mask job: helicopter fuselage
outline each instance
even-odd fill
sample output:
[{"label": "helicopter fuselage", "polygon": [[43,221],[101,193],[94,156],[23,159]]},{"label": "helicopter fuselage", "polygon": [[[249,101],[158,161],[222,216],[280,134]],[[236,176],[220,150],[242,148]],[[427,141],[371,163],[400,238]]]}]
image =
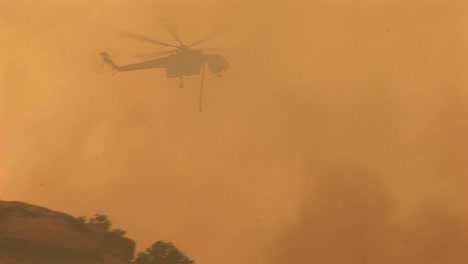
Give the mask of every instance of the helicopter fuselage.
[{"label": "helicopter fuselage", "polygon": [[167,63],[166,68],[166,78],[172,78],[185,76],[198,75],[201,73],[201,69],[204,63],[208,64],[208,69],[212,72],[219,75],[225,71],[229,68],[229,64],[221,55],[215,54],[205,54],[201,51],[186,49],[188,50],[181,50],[172,55],[165,57]]}]

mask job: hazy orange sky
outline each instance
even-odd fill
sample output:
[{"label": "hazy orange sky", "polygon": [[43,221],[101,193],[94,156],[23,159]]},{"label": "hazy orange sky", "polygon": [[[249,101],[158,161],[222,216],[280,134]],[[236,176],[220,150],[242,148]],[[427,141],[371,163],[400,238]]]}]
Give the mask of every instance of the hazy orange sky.
[{"label": "hazy orange sky", "polygon": [[[0,1],[0,174],[0,199],[25,201],[78,216],[105,213],[143,249],[159,239],[172,241],[198,263],[218,264],[253,263],[461,263],[468,261],[464,248],[468,245],[467,174],[468,91],[466,85],[466,4],[461,1],[386,0],[246,1],[223,0],[177,1],[122,0],[72,1],[49,0],[35,1],[7,1]],[[119,30],[126,29],[169,42],[171,37],[158,22],[158,16],[177,16],[182,38],[189,43],[222,23],[232,25],[232,31],[199,47],[236,48],[222,53],[232,66],[221,79],[209,73],[206,79],[204,113],[197,112],[199,76],[187,78],[185,89],[177,89],[178,79],[166,79],[163,70],[152,70],[120,73],[114,76],[102,64],[97,53],[107,51],[120,64],[135,62],[134,53],[165,49],[118,37]]]}]

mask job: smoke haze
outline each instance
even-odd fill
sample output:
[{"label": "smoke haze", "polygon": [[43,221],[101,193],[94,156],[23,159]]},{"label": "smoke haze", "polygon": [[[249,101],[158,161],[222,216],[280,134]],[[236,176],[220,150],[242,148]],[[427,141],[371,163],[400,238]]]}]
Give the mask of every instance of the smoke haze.
[{"label": "smoke haze", "polygon": [[[463,249],[468,245],[467,175],[468,91],[466,87],[466,4],[461,1],[372,1],[368,0],[268,1],[201,0],[197,1],[104,0],[90,1],[6,1],[0,3],[0,199],[25,201],[76,215],[107,214],[116,226],[128,231],[128,236],[137,240],[140,251],[159,239],[173,242],[198,263],[465,263],[468,257]],[[198,77],[188,77],[184,89],[177,89],[178,79],[166,79],[163,70],[149,70],[112,74],[99,59],[98,53],[105,50],[120,64],[135,62],[134,54],[165,49],[118,37],[119,29],[126,29],[169,42],[171,37],[158,22],[158,16],[177,16],[183,40],[190,43],[219,25],[228,24],[233,30],[199,47],[232,49],[220,52],[232,65],[222,78],[207,73],[205,85],[204,112],[198,113]]]}]

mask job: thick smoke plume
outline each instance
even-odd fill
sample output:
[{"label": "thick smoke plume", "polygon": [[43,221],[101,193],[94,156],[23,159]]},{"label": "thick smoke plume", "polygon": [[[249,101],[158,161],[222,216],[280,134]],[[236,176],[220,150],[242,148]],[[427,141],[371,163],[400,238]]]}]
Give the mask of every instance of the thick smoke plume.
[{"label": "thick smoke plume", "polygon": [[[78,215],[106,214],[143,248],[159,239],[172,241],[198,263],[466,263],[468,210],[466,204],[467,120],[466,57],[466,4],[461,1],[369,1],[322,0],[314,1],[236,1],[226,0],[174,1],[126,0],[72,1],[45,0],[41,1],[1,1],[0,9],[0,199],[27,201]],[[176,89],[178,80],[166,79],[163,71],[157,70],[112,74],[99,59],[98,53],[105,50],[120,64],[135,62],[134,54],[165,49],[117,37],[120,29],[131,30],[165,41],[171,41],[170,36],[157,21],[160,16],[177,16],[183,39],[191,42],[219,25],[229,24],[234,30],[199,47],[229,48],[220,52],[232,65],[223,78],[207,75],[203,115],[197,111],[199,78],[187,78],[185,89]]]}]

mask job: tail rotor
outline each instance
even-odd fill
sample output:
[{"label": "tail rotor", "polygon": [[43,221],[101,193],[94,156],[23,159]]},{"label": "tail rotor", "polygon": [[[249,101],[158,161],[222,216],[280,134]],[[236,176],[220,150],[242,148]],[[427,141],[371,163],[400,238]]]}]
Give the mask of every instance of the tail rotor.
[{"label": "tail rotor", "polygon": [[107,52],[100,52],[100,55],[102,59],[104,65],[109,65],[114,72],[114,76],[119,70],[119,66],[112,60]]}]

